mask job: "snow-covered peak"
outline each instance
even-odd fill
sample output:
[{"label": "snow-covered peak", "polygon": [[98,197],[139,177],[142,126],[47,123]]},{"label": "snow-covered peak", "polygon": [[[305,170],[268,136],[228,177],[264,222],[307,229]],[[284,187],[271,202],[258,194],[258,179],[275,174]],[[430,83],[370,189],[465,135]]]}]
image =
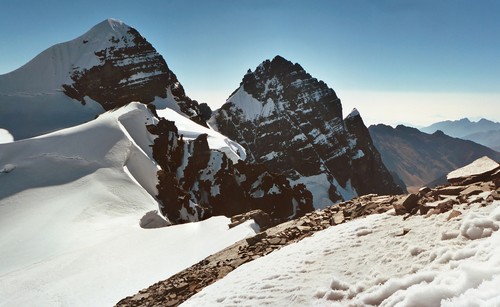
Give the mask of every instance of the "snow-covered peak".
[{"label": "snow-covered peak", "polygon": [[86,69],[96,65],[100,62],[96,52],[112,47],[118,48],[119,47],[129,46],[134,44],[134,34],[129,30],[133,29],[121,21],[114,19],[107,19],[93,27],[89,31],[77,38],[66,42],[55,45],[47,49],[23,66],[16,70],[4,75],[0,75],[0,93],[5,94],[25,94],[30,95],[44,93],[53,93],[61,90],[61,85],[71,81],[70,76],[74,69]]},{"label": "snow-covered peak", "polygon": [[349,115],[347,115],[346,119],[350,118],[354,118],[355,117],[360,116],[360,115],[359,111],[355,108],[353,108],[353,109]]},{"label": "snow-covered peak", "polygon": [[111,27],[114,29],[118,27],[120,27],[124,25],[123,21],[116,19],[112,18],[108,18],[106,21],[109,25]]},{"label": "snow-covered peak", "polygon": [[128,35],[128,31],[132,28],[126,24],[122,21],[113,18],[109,18],[99,23],[93,27],[87,32],[75,40],[84,39],[88,39],[88,40],[100,38],[111,38],[111,36],[120,37]]}]

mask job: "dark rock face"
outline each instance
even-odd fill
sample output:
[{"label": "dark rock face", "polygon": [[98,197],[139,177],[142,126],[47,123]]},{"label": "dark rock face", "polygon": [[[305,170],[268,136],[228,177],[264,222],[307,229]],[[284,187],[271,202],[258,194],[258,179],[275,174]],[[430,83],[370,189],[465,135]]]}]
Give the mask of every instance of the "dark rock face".
[{"label": "dark rock face", "polygon": [[312,77],[298,64],[294,64],[277,55],[272,61],[267,60],[257,67],[255,71],[246,73],[240,86],[214,115],[211,120],[220,132],[243,145],[247,151],[247,159],[251,162],[263,163],[272,171],[282,173],[296,180],[307,177],[326,175],[322,185],[330,185],[327,192],[331,201],[335,202],[368,192],[374,192],[382,194],[395,194],[403,192],[394,182],[382,163],[375,148],[371,144],[371,140],[361,120],[352,120],[351,131],[348,130],[342,118],[342,108],[341,103],[335,92],[324,83]]},{"label": "dark rock face", "polygon": [[[122,36],[117,37],[113,36],[109,39],[108,47],[94,52],[99,61],[97,65],[87,68],[74,67],[71,76],[73,83],[62,85],[66,95],[85,104],[84,96],[87,96],[101,104],[105,110],[121,107],[133,101],[137,101],[146,104],[153,102],[156,97],[172,99],[178,106],[181,112],[194,121],[206,126],[204,117],[209,111],[205,103],[203,116],[198,102],[187,97],[182,86],[175,75],[168,67],[164,59],[146,39],[140,35],[138,31],[128,26],[128,31]],[[90,42],[83,41],[82,45]]]},{"label": "dark rock face", "polygon": [[[395,172],[405,183],[409,187],[417,188],[424,185],[434,186],[446,183],[446,174],[451,171],[463,166],[483,156],[487,156],[496,161],[500,161],[500,153],[494,151],[486,147],[473,142],[451,137],[440,131],[431,134],[423,133],[417,129],[400,125],[395,128],[380,124],[378,125],[370,126],[369,130],[373,143],[380,153],[383,161],[389,170]],[[441,177],[442,180],[435,180]]]},{"label": "dark rock face", "polygon": [[[355,159],[352,159],[352,173],[350,177],[359,194],[363,194],[377,193],[388,189],[397,195],[400,190],[406,191],[405,185],[399,185],[387,169],[382,161],[380,154],[374,146],[368,130],[359,114],[355,113],[344,120],[350,140],[356,140],[351,148],[355,155]],[[371,176],[366,176],[366,174],[371,174]]]},{"label": "dark rock face", "polygon": [[160,209],[173,223],[180,223],[204,219],[217,215],[231,216],[252,210],[259,209],[266,213],[275,221],[282,221],[301,216],[313,210],[311,193],[301,184],[292,186],[285,176],[270,172],[263,164],[251,164],[241,161],[235,164],[223,152],[209,148],[206,134],[201,134],[195,139],[191,141],[186,141],[180,136],[174,122],[161,118],[157,124],[148,126],[148,132],[158,136],[152,145],[154,158],[162,168],[158,173],[158,198],[161,202]]}]

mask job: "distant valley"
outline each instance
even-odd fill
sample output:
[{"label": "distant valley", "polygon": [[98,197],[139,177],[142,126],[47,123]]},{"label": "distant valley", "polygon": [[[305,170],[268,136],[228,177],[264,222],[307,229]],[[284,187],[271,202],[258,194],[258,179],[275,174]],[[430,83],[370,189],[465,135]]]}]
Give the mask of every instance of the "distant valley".
[{"label": "distant valley", "polygon": [[500,153],[489,148],[471,141],[449,136],[440,131],[430,134],[422,132],[418,129],[400,125],[395,128],[387,125],[380,124],[370,126],[369,130],[375,146],[381,154],[384,163],[390,171],[395,172],[403,181],[410,191],[414,191],[420,187],[429,184],[443,176],[452,170],[467,164],[482,156],[487,156],[499,162],[500,158]]}]

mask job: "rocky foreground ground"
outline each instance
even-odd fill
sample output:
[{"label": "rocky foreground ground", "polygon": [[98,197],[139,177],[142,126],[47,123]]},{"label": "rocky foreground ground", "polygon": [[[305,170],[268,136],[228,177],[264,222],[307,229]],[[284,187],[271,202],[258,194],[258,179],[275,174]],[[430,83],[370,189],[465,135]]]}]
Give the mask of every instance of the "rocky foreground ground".
[{"label": "rocky foreground ground", "polygon": [[[307,214],[300,218],[268,228],[270,222],[265,213],[254,211],[233,218],[230,227],[252,218],[261,226],[262,231],[254,236],[238,242],[227,248],[172,276],[168,279],[154,284],[148,288],[118,302],[116,306],[177,306],[207,286],[222,278],[241,265],[268,254],[282,247],[296,242],[326,228],[358,218],[372,214],[382,213],[391,210],[397,215],[401,215],[403,219],[416,214],[429,216],[433,214],[448,214],[448,220],[461,215],[461,211],[453,207],[466,203],[470,204],[478,202],[487,205],[500,198],[500,167],[480,174],[467,175],[461,178],[454,178],[453,183],[447,186],[440,186],[432,189],[424,187],[417,193],[413,194],[390,196],[366,195],[320,210]],[[401,235],[405,235],[405,229],[401,229]]]}]

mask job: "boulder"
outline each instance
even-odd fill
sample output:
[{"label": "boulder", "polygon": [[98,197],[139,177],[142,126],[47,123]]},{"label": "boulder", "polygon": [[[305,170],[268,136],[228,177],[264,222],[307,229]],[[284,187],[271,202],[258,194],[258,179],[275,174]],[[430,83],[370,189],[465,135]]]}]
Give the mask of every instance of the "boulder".
[{"label": "boulder", "polygon": [[500,164],[493,160],[485,156],[484,156],[463,167],[451,172],[447,175],[447,179],[450,183],[455,184],[469,184],[481,181],[485,181],[500,170]]},{"label": "boulder", "polygon": [[404,207],[407,212],[412,212],[418,205],[417,201],[418,203],[419,197],[415,194],[409,194],[405,196],[398,202],[398,203]]},{"label": "boulder", "polygon": [[265,232],[261,232],[252,237],[247,238],[246,241],[248,244],[249,245],[254,245],[258,242],[263,241],[261,240],[267,237],[267,233]]},{"label": "boulder", "polygon": [[332,218],[332,225],[337,225],[342,223],[346,220],[345,219],[343,211],[338,211]]},{"label": "boulder", "polygon": [[470,197],[470,196],[479,194],[485,191],[485,189],[481,187],[476,185],[474,185],[467,187],[467,188],[460,192],[460,196],[466,197]]},{"label": "boulder", "polygon": [[229,224],[229,228],[232,228],[236,226],[241,224],[246,221],[252,219],[254,220],[256,224],[258,224],[261,230],[264,230],[270,227],[272,223],[269,214],[259,209],[255,210],[253,210],[243,214],[239,214],[232,217],[231,218],[231,223]]}]

